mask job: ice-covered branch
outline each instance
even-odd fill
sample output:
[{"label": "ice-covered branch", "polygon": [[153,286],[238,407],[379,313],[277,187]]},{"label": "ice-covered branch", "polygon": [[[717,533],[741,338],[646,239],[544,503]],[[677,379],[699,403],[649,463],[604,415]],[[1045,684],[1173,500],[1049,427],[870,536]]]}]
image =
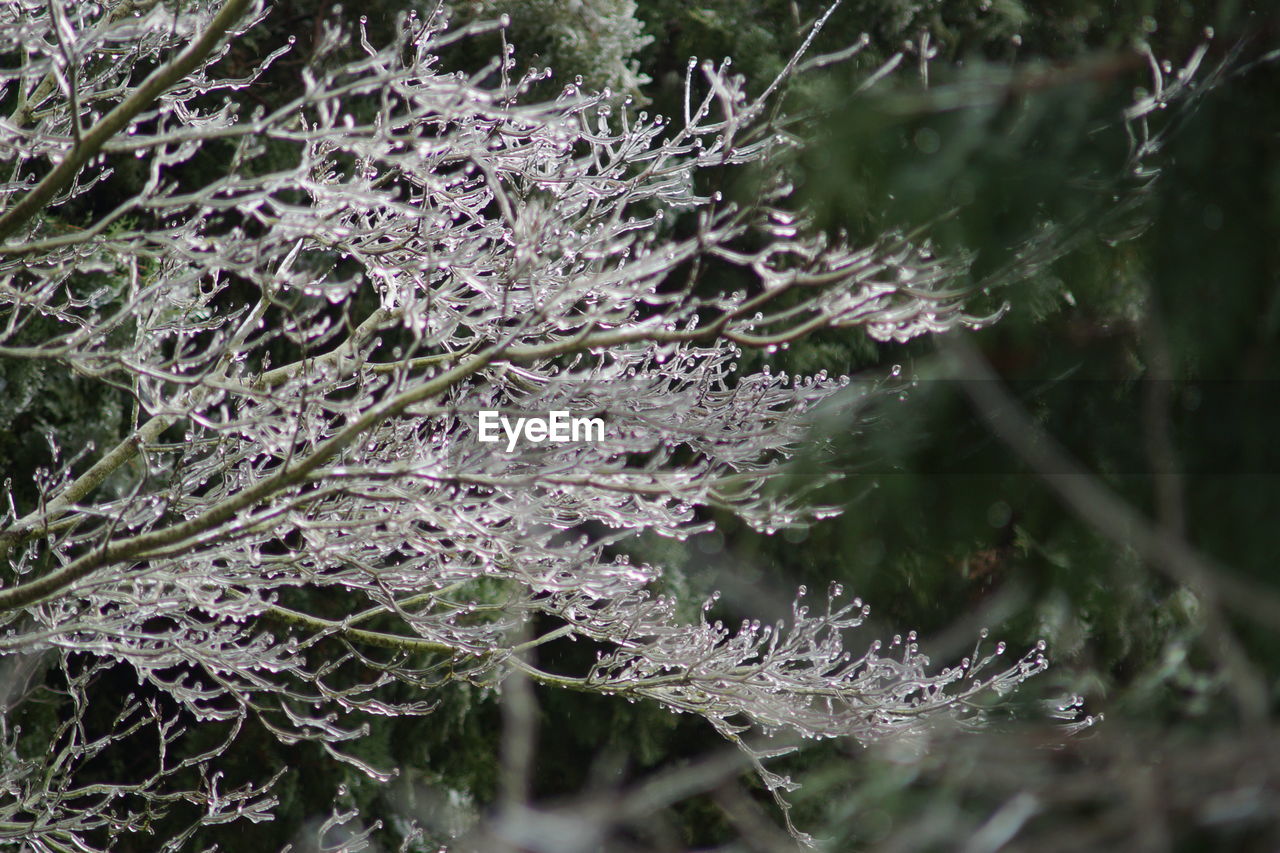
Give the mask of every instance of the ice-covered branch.
[{"label": "ice-covered branch", "polygon": [[[38,362],[99,383],[133,414],[109,448],[54,449],[32,501],[10,495],[0,525],[0,655],[56,653],[91,657],[126,667],[177,710],[147,709],[144,722],[165,737],[177,716],[227,726],[251,718],[284,740],[337,744],[361,736],[338,713],[425,714],[430,700],[388,698],[395,683],[424,690],[455,679],[492,687],[515,668],[550,685],[654,701],[703,716],[735,744],[746,727],[864,740],[909,731],[934,715],[971,719],[974,693],[1005,690],[1044,666],[1037,649],[996,675],[976,678],[986,658],[929,675],[912,638],[852,655],[844,643],[864,611],[839,596],[817,617],[798,604],[788,625],[683,623],[672,600],[652,593],[662,570],[615,557],[614,545],[643,531],[679,538],[708,527],[711,509],[733,513],[765,532],[830,513],[776,487],[821,408],[871,394],[840,377],[744,371],[743,350],[776,348],[824,329],[848,329],[895,341],[990,320],[966,312],[966,259],[938,256],[924,234],[888,233],[864,246],[819,230],[795,204],[783,169],[731,203],[707,179],[770,159],[793,140],[776,128],[770,108],[784,79],[753,100],[725,63],[690,67],[683,121],[672,122],[571,83],[551,102],[530,98],[545,70],[516,75],[512,57],[470,74],[442,70],[454,34],[440,15],[407,18],[389,46],[325,21],[297,86],[269,109],[244,110],[228,97],[279,68],[288,43],[232,74],[222,45],[265,13],[251,2],[69,6],[23,0],[0,9],[0,54],[28,57],[22,68],[0,70],[0,85],[21,92],[16,113],[1,128],[0,357]],[[600,647],[589,672],[551,673],[523,661],[522,651],[568,637]],[[217,822],[268,807],[259,786],[228,796],[211,776],[194,796]],[[60,844],[119,819],[86,790],[49,806],[88,814]],[[135,180],[129,196],[87,208],[75,201],[127,165]],[[158,804],[170,796],[164,762],[153,778],[117,792]],[[99,747],[75,730],[61,774]],[[36,831],[0,811],[0,831]],[[522,633],[534,620],[551,626],[538,638]],[[786,787],[752,755],[771,789]]]}]

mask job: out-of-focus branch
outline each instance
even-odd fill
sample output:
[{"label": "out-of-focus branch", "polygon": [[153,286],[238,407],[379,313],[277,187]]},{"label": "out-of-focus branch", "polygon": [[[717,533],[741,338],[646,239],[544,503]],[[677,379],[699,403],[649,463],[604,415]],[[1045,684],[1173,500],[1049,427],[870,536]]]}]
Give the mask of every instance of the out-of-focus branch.
[{"label": "out-of-focus branch", "polygon": [[1011,395],[974,344],[963,335],[951,334],[939,337],[938,348],[953,361],[964,388],[978,412],[995,434],[1020,456],[1073,512],[1113,542],[1134,549],[1144,562],[1195,593],[1203,605],[1207,629],[1227,667],[1242,718],[1251,723],[1260,723],[1266,716],[1267,696],[1265,687],[1232,634],[1222,612],[1224,606],[1270,627],[1280,624],[1280,599],[1271,591],[1240,579],[1198,552],[1180,536],[1156,526],[1112,492],[1033,421]]},{"label": "out-of-focus branch", "polygon": [[[651,827],[662,810],[689,797],[715,790],[750,768],[749,763],[739,750],[726,749],[674,768],[656,773],[627,787],[596,788],[566,802],[527,805],[501,812],[453,845],[460,853],[494,853],[498,851],[554,851],[558,853],[597,850],[620,829],[641,824]],[[779,844],[770,850],[781,850],[781,832],[772,826],[768,839]],[[793,840],[786,849],[797,849]]]},{"label": "out-of-focus branch", "polygon": [[1146,298],[1149,307],[1143,326],[1145,342],[1148,358],[1148,374],[1147,391],[1143,403],[1144,430],[1146,434],[1146,448],[1154,470],[1155,501],[1160,525],[1178,537],[1185,537],[1185,510],[1183,496],[1184,483],[1177,466],[1173,441],[1170,433],[1171,383],[1173,376],[1172,354],[1155,303],[1155,293],[1148,292]]}]

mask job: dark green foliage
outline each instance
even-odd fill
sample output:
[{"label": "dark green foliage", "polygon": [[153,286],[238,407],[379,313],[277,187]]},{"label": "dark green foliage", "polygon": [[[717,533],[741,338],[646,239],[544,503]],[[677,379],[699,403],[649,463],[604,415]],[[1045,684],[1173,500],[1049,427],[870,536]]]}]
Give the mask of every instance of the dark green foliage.
[{"label": "dark green foliage", "polygon": [[[941,248],[976,255],[975,284],[1039,235],[1055,235],[1043,262],[1026,266],[1026,283],[989,297],[1010,302],[1010,316],[980,336],[984,349],[1038,422],[1109,486],[1150,517],[1165,518],[1152,474],[1151,382],[1173,380],[1165,425],[1172,437],[1189,542],[1237,575],[1276,590],[1269,525],[1278,495],[1274,452],[1278,264],[1273,236],[1280,228],[1275,62],[1259,61],[1274,46],[1275,22],[1247,4],[1051,4],[995,4],[984,14],[943,3],[929,11],[867,3],[852,8],[872,21],[873,47],[929,30],[948,62],[934,61],[927,92],[905,78],[874,96],[848,97],[858,74],[835,70],[824,84],[801,89],[820,135],[795,167],[829,226],[862,235],[925,223]],[[1179,740],[1187,755],[1218,754],[1225,768],[1249,766],[1250,735],[1238,729],[1230,677],[1195,596],[1065,512],[1054,494],[981,425],[926,343],[868,351],[843,340],[797,343],[772,361],[787,371],[879,365],[878,377],[901,364],[904,401],[825,426],[825,436],[843,448],[846,480],[821,495],[846,511],[810,530],[765,538],[725,525],[725,551],[709,559],[695,539],[686,562],[707,568],[690,576],[726,588],[722,616],[759,615],[760,602],[798,580],[818,587],[834,574],[873,604],[880,637],[911,627],[922,629],[925,647],[946,661],[967,653],[970,627],[986,624],[1013,644],[1046,638],[1057,667],[1038,687],[1079,692],[1109,719],[1096,735],[1102,748],[1078,747],[1056,765],[1021,756],[1028,736],[1015,733],[942,746],[920,762],[876,749],[852,762],[842,749],[812,751],[800,762],[810,783],[800,801],[812,824],[832,827],[835,850],[906,844],[922,814],[942,833],[919,849],[944,849],[1011,798],[1017,787],[984,786],[982,767],[1002,766],[1060,804],[1029,825],[1022,849],[1043,849],[1056,832],[1121,820],[1115,839],[1138,828],[1113,812],[1117,802],[1072,800],[1071,787],[1128,759],[1164,780],[1158,765],[1114,747],[1130,737]],[[1151,76],[1131,47],[1141,38],[1176,66],[1205,40],[1205,26],[1216,29],[1201,75],[1225,62],[1229,78],[1153,123],[1168,134],[1153,164],[1162,174],[1150,184],[1127,173],[1128,142],[1117,115]],[[1275,830],[1255,813],[1191,832],[1186,803],[1231,783],[1211,773],[1170,797],[1167,814],[1182,849],[1265,849]],[[1236,620],[1233,629],[1265,683],[1275,685],[1279,658],[1274,628]]]},{"label": "dark green foliage", "polygon": [[[87,377],[71,376],[55,361],[0,357],[0,469],[11,482],[19,513],[30,511],[38,494],[35,479],[40,471],[49,477],[75,458],[83,458],[114,445],[128,422],[129,403],[126,395]],[[74,469],[77,473],[84,468],[83,462]]]}]

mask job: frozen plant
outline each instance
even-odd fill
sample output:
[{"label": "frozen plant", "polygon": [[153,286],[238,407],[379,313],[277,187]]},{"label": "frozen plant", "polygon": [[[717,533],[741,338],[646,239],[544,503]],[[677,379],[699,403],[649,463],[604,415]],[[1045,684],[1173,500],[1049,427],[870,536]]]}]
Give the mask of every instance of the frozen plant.
[{"label": "frozen plant", "polygon": [[[510,54],[473,73],[447,72],[439,56],[476,27],[448,30],[442,15],[406,16],[392,44],[376,47],[365,29],[322,20],[296,96],[281,105],[247,107],[255,83],[281,73],[289,43],[248,64],[229,51],[269,14],[265,0],[80,2],[16,0],[0,5],[0,57],[0,94],[15,107],[0,124],[0,356],[99,384],[128,411],[113,447],[61,447],[55,430],[34,489],[8,482],[0,531],[0,655],[52,667],[73,711],[46,756],[21,755],[9,730],[0,757],[0,838],[45,850],[105,847],[177,802],[198,804],[199,824],[270,816],[269,778],[231,792],[219,787],[219,757],[250,718],[287,742],[310,739],[377,778],[385,774],[341,752],[364,731],[359,716],[429,713],[433,686],[457,679],[494,687],[515,672],[549,685],[654,702],[699,715],[746,751],[777,799],[792,783],[761,763],[776,750],[748,733],[868,740],[915,730],[940,716],[974,721],[974,693],[1007,690],[1045,666],[1040,648],[997,668],[987,653],[935,672],[910,636],[863,650],[844,643],[867,609],[837,589],[815,607],[802,594],[786,624],[681,622],[676,602],[652,590],[661,568],[627,562],[612,546],[642,530],[679,538],[707,528],[705,508],[733,511],[763,531],[806,522],[815,510],[769,486],[803,442],[813,408],[852,390],[839,378],[742,372],[735,361],[746,348],[774,348],[821,329],[844,328],[895,341],[984,321],[964,313],[964,264],[903,233],[858,246],[819,231],[794,207],[782,171],[747,200],[727,201],[714,186],[727,170],[765,166],[793,141],[770,116],[788,71],[754,99],[723,64],[690,64],[683,114],[669,122],[569,84],[553,103],[524,102],[541,69],[519,74]],[[512,452],[476,441],[479,410],[522,416],[563,410],[605,421],[602,442],[526,443]],[[141,685],[105,734],[79,724],[93,672],[127,666]],[[157,758],[142,780],[77,782],[86,761],[151,731]],[[571,637],[601,650],[589,672],[551,673],[527,661],[527,650]],[[171,761],[167,751],[192,724],[225,732],[206,749]],[[734,268],[739,290],[719,290],[711,267]],[[135,188],[123,196],[101,190],[126,170]],[[395,701],[387,687],[412,685],[413,701]],[[162,843],[182,850],[185,832]]]},{"label": "frozen plant", "polygon": [[600,87],[608,86],[618,95],[641,97],[640,88],[650,81],[640,70],[636,55],[654,39],[644,33],[644,22],[638,19],[635,0],[471,0],[465,3],[455,3],[456,10],[481,18],[497,18],[502,14],[509,14],[513,31],[510,35],[516,44],[525,44],[527,39],[534,38],[547,45],[547,53],[539,58],[562,72],[571,71]]}]

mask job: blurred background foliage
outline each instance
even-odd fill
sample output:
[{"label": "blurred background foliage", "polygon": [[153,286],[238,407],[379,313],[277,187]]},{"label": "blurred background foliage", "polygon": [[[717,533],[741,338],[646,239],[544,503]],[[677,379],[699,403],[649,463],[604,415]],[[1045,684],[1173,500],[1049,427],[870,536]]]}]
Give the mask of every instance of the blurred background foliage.
[{"label": "blurred background foliage", "polygon": [[[973,338],[1029,414],[1116,494],[1239,580],[1277,592],[1275,520],[1280,508],[1274,440],[1280,333],[1280,17],[1265,0],[932,0],[846,0],[813,46],[813,56],[843,49],[867,32],[870,46],[852,60],[807,73],[792,85],[784,113],[805,143],[785,166],[819,226],[859,238],[925,225],[939,252],[971,256],[975,307],[1009,312]],[[834,579],[874,606],[866,642],[914,629],[940,665],[967,655],[981,627],[1016,650],[1046,639],[1054,668],[1026,685],[985,734],[937,733],[927,744],[815,745],[780,764],[805,784],[794,796],[797,822],[836,850],[1275,850],[1280,843],[1280,762],[1274,738],[1280,679],[1279,626],[1227,619],[1266,698],[1264,717],[1242,713],[1200,597],[1065,510],[1041,474],[1029,469],[984,427],[930,340],[895,345],[829,333],[744,364],[794,372],[842,371],[898,390],[873,406],[833,410],[814,438],[834,452],[841,479],[817,494],[843,512],[810,528],[766,536],[719,517],[716,531],[682,542],[642,539],[632,553],[668,568],[667,585],[695,602],[719,588],[718,619],[785,617],[798,583],[820,595]],[[651,111],[677,116],[688,58],[731,58],[758,92],[785,64],[825,5],[804,0],[454,0],[456,21],[509,15],[519,65],[554,66],[553,92],[578,75]],[[349,797],[385,820],[376,842],[395,850],[409,816],[424,822],[430,843],[443,842],[477,820],[497,791],[501,718],[495,693],[464,684],[443,690],[435,715],[378,722],[354,753],[401,778],[382,786],[320,755],[252,734],[229,778],[286,765],[279,821],[254,827],[252,849],[276,849]],[[541,727],[534,795],[546,802],[591,796],[718,748],[705,723],[591,696],[539,690]],[[73,447],[110,444],[129,424],[127,396],[50,378],[39,366],[0,359],[0,460],[17,483],[52,461],[44,432]],[[753,820],[775,820],[766,797],[745,780],[624,829],[606,849],[776,849]],[[282,0],[254,37],[234,46],[226,62],[243,62],[294,34],[299,47],[244,97],[263,108],[289,97],[324,13],[366,18],[374,40],[387,36],[410,0],[370,0],[336,11],[316,0]],[[1144,164],[1160,174],[1132,174],[1122,110],[1153,83],[1140,44],[1176,69],[1202,45],[1201,88],[1155,117],[1164,145]],[[1057,731],[1044,702],[1075,693],[1104,722],[1071,739]],[[581,669],[591,652],[563,642],[541,650],[545,668]],[[497,36],[456,47],[450,63],[479,69],[492,54]],[[866,94],[857,85],[898,51],[906,67]],[[26,731],[33,744],[52,726],[46,707],[32,704]],[[989,292],[988,275],[1015,264],[1020,284]],[[825,472],[832,462],[801,459],[794,485]],[[193,182],[218,172],[216,156],[188,163]],[[140,173],[121,172],[106,190],[115,199]],[[242,836],[209,831],[228,850],[248,849]],[[1153,473],[1164,465],[1177,473],[1171,493]],[[100,692],[137,690],[124,673]]]}]

